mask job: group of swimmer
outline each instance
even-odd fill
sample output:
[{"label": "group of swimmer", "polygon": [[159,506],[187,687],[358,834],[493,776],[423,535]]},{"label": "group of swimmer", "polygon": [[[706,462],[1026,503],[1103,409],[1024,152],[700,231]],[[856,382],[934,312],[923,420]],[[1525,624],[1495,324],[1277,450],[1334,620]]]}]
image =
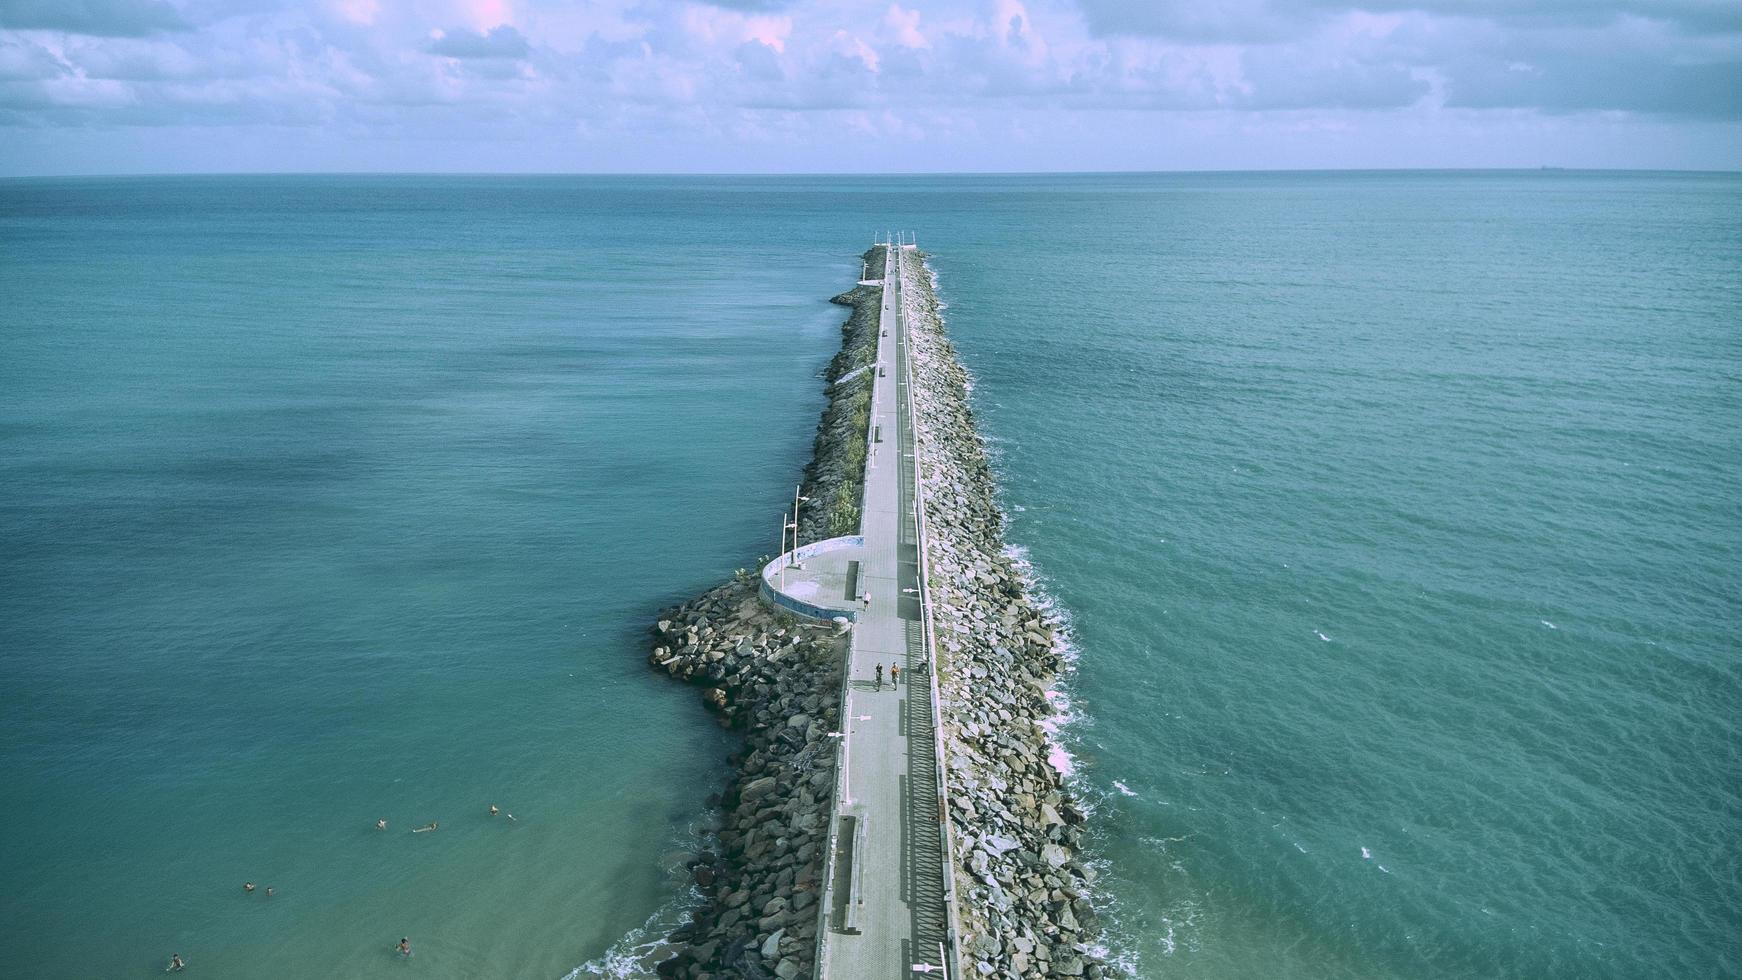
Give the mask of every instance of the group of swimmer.
[{"label": "group of swimmer", "polygon": [[[171,954],[165,973],[180,972],[186,969],[186,963],[179,953]],[[408,937],[403,937],[394,948],[400,955],[408,957],[412,955]],[[502,811],[498,806],[492,803],[488,808],[488,815],[494,817],[499,815],[504,816],[510,821],[517,821],[513,814]],[[438,829],[439,821],[432,821],[426,825],[412,829],[412,833],[432,832]],[[244,881],[243,888],[245,893],[254,893],[258,886],[252,881]],[[387,819],[383,818],[376,821],[375,829],[385,831],[388,827]],[[265,886],[264,893],[269,897],[275,895],[275,889],[271,886]]]},{"label": "group of swimmer", "polygon": [[[505,813],[496,805],[492,803],[488,808],[488,814],[493,817],[500,815],[506,816],[509,821],[517,821],[512,813]],[[433,821],[429,823],[412,829],[410,833],[418,833],[431,832],[438,829],[439,821]],[[375,829],[382,831],[388,830],[388,821],[383,818],[376,821]]]}]

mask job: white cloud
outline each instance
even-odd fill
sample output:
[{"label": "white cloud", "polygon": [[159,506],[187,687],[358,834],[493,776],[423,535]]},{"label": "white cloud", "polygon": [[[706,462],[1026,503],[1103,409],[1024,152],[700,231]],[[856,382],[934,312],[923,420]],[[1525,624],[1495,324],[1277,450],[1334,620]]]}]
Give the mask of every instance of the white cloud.
[{"label": "white cloud", "polygon": [[379,15],[380,7],[378,0],[330,0],[333,11],[344,19],[356,24],[365,25],[372,24]]},{"label": "white cloud", "polygon": [[[874,169],[866,148],[839,135],[931,136],[906,148],[938,170],[961,164],[949,145],[1020,146],[1029,166],[1043,167],[1054,154],[1099,145],[1107,166],[1142,148],[1158,167],[1170,159],[1150,131],[1189,141],[1212,133],[1309,133],[1320,140],[1380,139],[1387,118],[1402,131],[1442,120],[1463,135],[1488,113],[1511,135],[1529,118],[1566,134],[1565,115],[1602,116],[1607,132],[1628,120],[1720,134],[1742,128],[1742,32],[1726,32],[1723,10],[1699,0],[1591,0],[1540,0],[1535,6],[1488,0],[1374,0],[1357,10],[1329,0],[1239,0],[1212,6],[1185,0],[946,0],[910,7],[897,0],[743,0],[702,4],[683,0],[440,0],[414,5],[368,0],[261,1],[254,13],[234,0],[221,7],[163,0],[81,0],[76,18],[49,10],[46,0],[0,0],[0,127],[35,133],[33,145],[79,145],[131,126],[301,126],[307,141],[446,139],[489,148],[505,144],[568,146],[564,159],[601,159],[635,139],[645,148],[684,147],[664,169],[769,141],[761,152],[827,156],[835,169]],[[1720,135],[1703,145],[1730,146],[1742,166],[1742,140]],[[988,151],[985,160],[1022,165],[1004,150]],[[1265,163],[1265,141],[1252,140],[1255,165]],[[1375,144],[1356,165],[1393,152]],[[598,141],[583,154],[574,141]]]},{"label": "white cloud", "polygon": [[885,15],[884,23],[898,43],[909,48],[921,49],[930,47],[930,42],[919,28],[921,16],[919,9],[907,10],[899,5],[892,3]]}]

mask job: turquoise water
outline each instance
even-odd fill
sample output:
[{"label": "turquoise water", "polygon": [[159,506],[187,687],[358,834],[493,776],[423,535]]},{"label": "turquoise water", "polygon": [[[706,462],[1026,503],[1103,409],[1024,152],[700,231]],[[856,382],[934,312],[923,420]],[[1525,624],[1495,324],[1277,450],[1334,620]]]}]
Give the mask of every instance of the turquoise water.
[{"label": "turquoise water", "polygon": [[[917,228],[936,265],[1014,516],[1012,535],[1071,619],[1079,656],[1068,741],[1096,815],[1119,951],[1146,977],[1637,977],[1741,974],[1742,830],[1742,555],[1742,177],[1557,173],[895,179],[243,178],[0,182],[0,770],[8,790],[0,815],[0,950],[35,977],[146,976],[179,951],[205,976],[558,976],[633,942],[635,927],[682,902],[679,864],[730,747],[686,691],[646,672],[640,631],[651,613],[764,551],[808,444],[841,311],[821,303],[857,275],[856,254],[881,227]],[[402,964],[389,949],[404,934],[418,954]]]}]

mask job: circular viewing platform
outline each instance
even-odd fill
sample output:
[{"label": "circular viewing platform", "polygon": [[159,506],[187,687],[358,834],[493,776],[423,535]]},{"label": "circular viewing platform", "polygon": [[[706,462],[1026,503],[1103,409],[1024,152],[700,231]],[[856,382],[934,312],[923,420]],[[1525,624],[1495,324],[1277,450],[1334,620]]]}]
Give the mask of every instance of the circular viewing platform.
[{"label": "circular viewing platform", "polygon": [[858,598],[860,592],[859,571],[865,552],[863,535],[849,535],[814,542],[779,556],[763,567],[759,594],[764,602],[800,616],[825,622],[840,618],[855,620],[862,605]]}]

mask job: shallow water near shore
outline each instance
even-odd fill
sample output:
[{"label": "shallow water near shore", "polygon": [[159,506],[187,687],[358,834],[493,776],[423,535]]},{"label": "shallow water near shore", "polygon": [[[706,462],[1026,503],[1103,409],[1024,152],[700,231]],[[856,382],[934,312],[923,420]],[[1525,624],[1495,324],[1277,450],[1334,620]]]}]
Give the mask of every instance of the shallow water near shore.
[{"label": "shallow water near shore", "polygon": [[1527,173],[940,178],[225,178],[0,182],[0,769],[10,790],[0,814],[0,948],[41,978],[146,975],[178,951],[204,976],[565,976],[682,898],[681,860],[730,748],[689,691],[647,671],[642,631],[651,615],[766,551],[809,444],[842,311],[824,301],[858,277],[857,255],[882,227],[917,227],[934,265],[1013,513],[1011,533],[1070,622],[1078,659],[1065,738],[1094,815],[1117,951],[1147,977],[1620,977],[1736,974],[1742,706],[1741,468],[1742,180],[1732,176]]}]

